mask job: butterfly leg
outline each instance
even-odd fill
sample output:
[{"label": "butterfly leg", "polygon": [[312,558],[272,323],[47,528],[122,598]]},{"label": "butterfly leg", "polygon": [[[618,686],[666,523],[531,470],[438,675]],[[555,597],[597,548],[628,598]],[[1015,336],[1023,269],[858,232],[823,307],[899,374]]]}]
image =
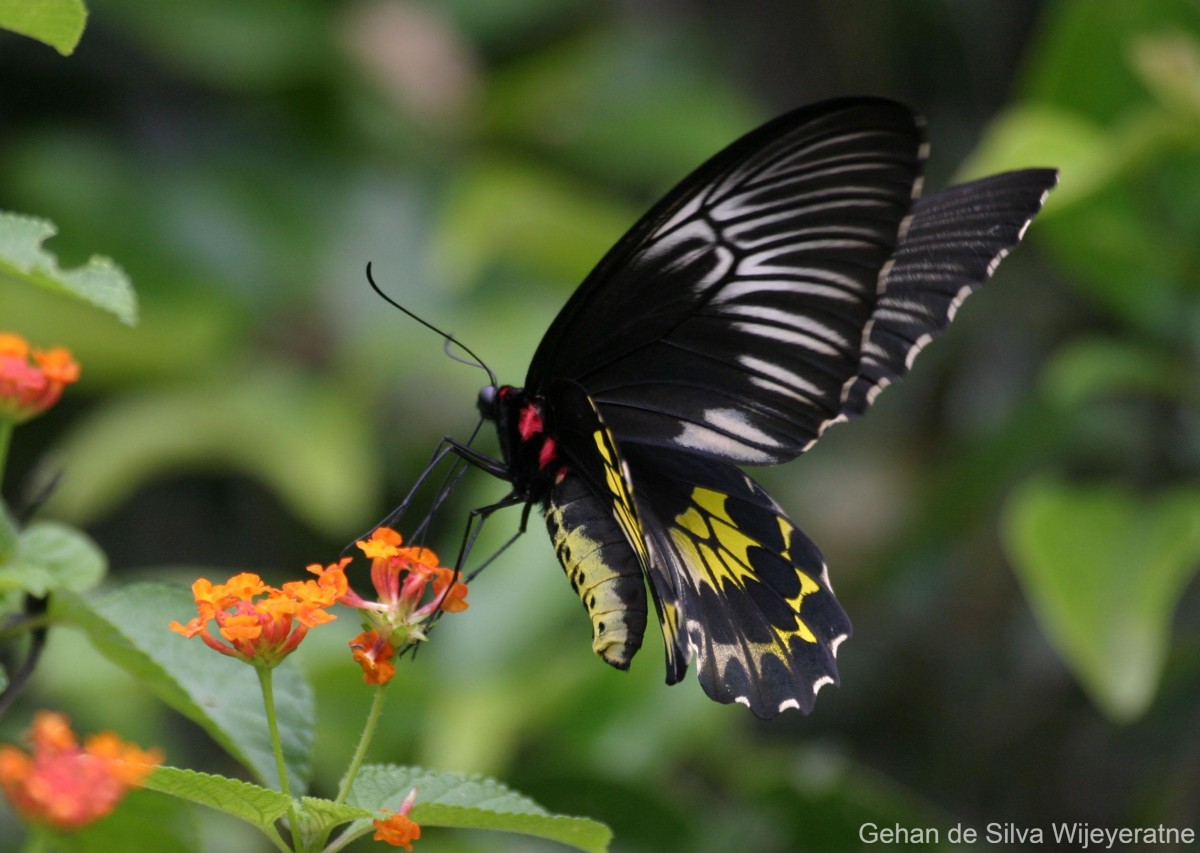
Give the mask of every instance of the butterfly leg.
[{"label": "butterfly leg", "polygon": [[[379,522],[361,536],[356,537],[354,541],[367,538],[373,530],[381,526],[392,527],[403,517],[417,492],[442,461],[452,450],[451,439],[447,436],[439,443],[426,466],[400,504]],[[343,553],[348,552],[353,546],[353,542],[343,549]],[[449,490],[445,490],[447,495]]]},{"label": "butterfly leg", "polygon": [[[469,583],[519,539],[526,531],[528,518],[533,505],[527,502],[522,513],[520,524],[516,532],[490,556],[477,567],[466,575],[465,582]],[[482,526],[482,520],[479,525]]]},{"label": "butterfly leg", "polygon": [[[493,504],[474,509],[469,513],[455,566],[457,572],[462,573],[464,566],[487,519],[495,511],[526,502],[523,498],[514,493]],[[474,577],[501,552],[509,547],[525,530],[525,525],[529,512],[528,505],[522,516],[522,521],[518,532],[478,569],[467,576],[469,580]]]},{"label": "butterfly leg", "polygon": [[[425,467],[399,505],[381,521],[357,539],[366,538],[376,527],[385,526],[394,527],[405,514],[417,493],[446,457],[452,453],[469,466],[479,468],[502,479],[508,480],[503,463],[470,447],[469,441],[465,443],[446,435],[438,444]],[[424,531],[437,509],[445,502],[465,472],[465,468],[459,468],[455,465],[446,476],[438,490],[430,511],[418,526],[417,531]],[[472,441],[478,431],[477,426],[471,437]],[[353,547],[347,544],[346,551]]]}]

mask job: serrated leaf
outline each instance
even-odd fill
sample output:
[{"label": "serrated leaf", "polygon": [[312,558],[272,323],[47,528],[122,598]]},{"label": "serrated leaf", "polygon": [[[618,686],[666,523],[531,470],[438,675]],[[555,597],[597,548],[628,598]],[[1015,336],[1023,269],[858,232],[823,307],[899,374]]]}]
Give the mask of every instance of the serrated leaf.
[{"label": "serrated leaf", "polygon": [[257,477],[308,523],[331,536],[343,538],[373,511],[381,484],[377,466],[372,463],[366,421],[338,388],[282,368],[244,374],[229,384],[162,391],[116,401],[80,423],[61,448],[62,466],[72,474],[61,482],[47,504],[57,515],[82,524],[112,508],[145,482],[163,472],[187,468],[223,466]]},{"label": "serrated leaf", "polygon": [[301,800],[297,815],[300,836],[306,849],[316,849],[318,843],[328,838],[331,831],[337,826],[357,821],[365,828],[365,823],[373,819],[376,813],[364,808],[321,798],[306,797]]},{"label": "serrated leaf", "polygon": [[1153,697],[1167,655],[1171,617],[1184,587],[1200,566],[1200,489],[1180,488],[1152,495],[1140,494],[1109,484],[1081,486],[1040,479],[1018,490],[1009,501],[1005,531],[1006,546],[1030,601],[1046,633],[1096,703],[1113,720],[1130,721],[1145,712]]},{"label": "serrated leaf", "polygon": [[97,586],[107,572],[107,558],[94,542],[84,533],[68,525],[52,521],[32,523],[18,535],[16,549],[10,560],[0,566],[0,592],[18,589],[38,597],[43,597],[52,591],[65,590],[84,591]]},{"label": "serrated leaf", "polygon": [[241,780],[179,768],[165,766],[157,769],[143,784],[146,788],[226,813],[263,829],[269,828],[287,812],[290,799],[279,791],[266,788]]},{"label": "serrated leaf", "polygon": [[357,819],[374,817],[375,811],[347,803],[339,803],[323,798],[305,797],[301,799],[302,819],[306,817],[316,825],[328,828]]},{"label": "serrated leaf", "polygon": [[44,249],[42,244],[57,232],[56,226],[47,220],[15,213],[0,211],[0,278],[7,278],[78,298],[116,315],[124,324],[133,325],[137,322],[137,302],[135,292],[126,274],[109,258],[94,255],[84,266],[68,271],[60,269],[55,256]]},{"label": "serrated leaf", "polygon": [[421,825],[513,832],[556,841],[587,851],[606,851],[612,837],[611,830],[602,823],[586,818],[552,814],[530,799],[491,779],[392,765],[369,765],[362,768],[351,789],[348,801],[363,808],[395,810],[414,787],[419,793],[410,816]]},{"label": "serrated leaf", "polygon": [[[195,602],[186,590],[164,584],[139,582],[101,596],[55,596],[53,614],[67,618],[84,630],[98,650],[117,665],[139,678],[162,700],[203,728],[266,785],[278,788],[278,779],[257,677],[251,666],[210,650],[197,639],[189,640],[167,629],[173,618],[183,622],[195,614]],[[313,692],[299,671],[286,661],[272,673],[277,716],[292,793],[301,794],[307,786],[315,713]]]},{"label": "serrated leaf", "polygon": [[87,17],[87,10],[81,0],[0,0],[0,27],[19,33],[47,44],[64,56],[72,54],[82,35]]}]

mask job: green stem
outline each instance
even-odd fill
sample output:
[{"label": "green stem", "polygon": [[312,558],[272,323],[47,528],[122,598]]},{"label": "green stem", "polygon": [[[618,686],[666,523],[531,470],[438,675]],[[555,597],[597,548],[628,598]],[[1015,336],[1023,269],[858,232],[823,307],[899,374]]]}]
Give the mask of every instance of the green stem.
[{"label": "green stem", "polygon": [[365,758],[369,744],[377,728],[386,696],[386,685],[378,685],[375,692],[370,710],[357,746],[346,774],[341,785],[335,802],[341,805],[345,801],[355,778]]},{"label": "green stem", "polygon": [[5,465],[7,458],[14,425],[12,421],[4,417],[0,417],[0,491],[2,491]]},{"label": "green stem", "polygon": [[292,836],[293,849],[299,850],[299,828],[294,801],[291,796],[290,786],[279,733],[273,692],[272,667],[255,667],[260,683],[267,720],[268,728],[280,783],[280,791],[289,798],[288,821]]},{"label": "green stem", "polygon": [[45,853],[49,848],[48,843],[48,831],[42,827],[38,826],[30,826],[24,843],[22,847],[22,853]]},{"label": "green stem", "polygon": [[287,844],[274,826],[263,827],[262,831],[266,834],[268,838],[281,853],[293,853],[292,849]]},{"label": "green stem", "polygon": [[45,613],[35,618],[28,618],[12,619],[0,629],[0,646],[5,644],[24,634],[28,634],[41,628],[49,627],[56,622],[54,618]]}]

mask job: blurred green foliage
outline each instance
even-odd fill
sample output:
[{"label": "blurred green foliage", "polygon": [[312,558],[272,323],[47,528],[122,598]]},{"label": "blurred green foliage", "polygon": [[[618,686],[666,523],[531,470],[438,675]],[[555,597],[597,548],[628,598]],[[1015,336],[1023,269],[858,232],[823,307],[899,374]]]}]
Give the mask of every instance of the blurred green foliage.
[{"label": "blurred green foliage", "polygon": [[1146,4],[1084,3],[1063,5],[1039,48],[1026,99],[1006,110],[968,168],[983,174],[999,161],[1041,149],[1053,153],[1062,169],[1064,191],[1047,212],[1043,242],[1094,309],[1103,313],[1108,328],[1081,330],[1057,347],[1043,370],[1041,396],[1064,424],[1054,464],[1057,480],[1019,491],[1010,499],[1009,549],[1041,621],[1100,706],[1118,720],[1144,714],[1157,688],[1176,603],[1200,563],[1200,495],[1195,488],[1200,446],[1196,430],[1200,392],[1196,370],[1200,337],[1200,253],[1193,238],[1200,225],[1195,189],[1200,187],[1200,9],[1193,3],[1166,1]]},{"label": "blurred green foliage", "polygon": [[[0,278],[0,326],[76,350],[85,378],[58,412],[15,436],[6,493],[61,477],[45,515],[85,524],[119,573],[188,583],[210,565],[297,578],[306,563],[330,558],[399,500],[443,433],[465,437],[482,373],[442,357],[439,339],[382,305],[364,284],[365,262],[394,297],[468,343],[506,381],[519,382],[540,335],[576,283],[646,205],[703,158],[771,113],[821,97],[869,91],[908,101],[930,116],[931,182],[1017,166],[1058,165],[1063,181],[1027,239],[902,386],[884,395],[867,420],[832,431],[802,461],[757,475],[823,549],[857,634],[841,650],[843,687],[823,691],[814,714],[763,724],[706,700],[692,679],[669,690],[650,642],[627,675],[607,670],[588,650],[589,628],[539,529],[532,530],[473,584],[471,610],[404,666],[372,759],[496,776],[556,812],[589,815],[614,827],[614,850],[855,850],[859,824],[981,827],[988,822],[1197,825],[1200,787],[1194,732],[1200,709],[1200,602],[1195,591],[1200,320],[1200,11],[1191,0],[1069,0],[983,4],[808,2],[600,4],[571,0],[358,0],[347,2],[95,0],[85,37],[70,60],[37,43],[0,32],[0,207],[53,220],[61,232],[46,244],[69,270],[98,252],[114,258],[138,286],[142,322],[131,330],[83,305]],[[163,742],[173,764],[230,773],[202,732],[182,722],[68,632],[55,634],[33,689],[0,726],[7,741],[38,705],[69,708],[84,729],[119,727],[139,743]],[[370,698],[343,652],[353,624],[310,637],[301,663],[317,683],[316,793],[331,793]],[[503,486],[470,476],[434,533],[439,551],[453,553],[467,509],[497,500]],[[422,850],[504,850],[505,836],[430,832]],[[494,517],[476,553],[499,547],[517,522]],[[199,830],[215,850],[229,849],[221,825]]]}]

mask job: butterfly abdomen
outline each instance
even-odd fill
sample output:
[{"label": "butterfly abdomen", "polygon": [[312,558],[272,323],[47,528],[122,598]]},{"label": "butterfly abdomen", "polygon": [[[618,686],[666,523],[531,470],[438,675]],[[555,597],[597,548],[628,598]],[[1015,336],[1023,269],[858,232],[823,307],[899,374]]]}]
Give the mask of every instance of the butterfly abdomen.
[{"label": "butterfly abdomen", "polygon": [[647,620],[646,586],[640,563],[613,515],[611,507],[600,501],[579,476],[568,474],[557,483],[545,502],[544,514],[553,547],[566,574],[588,613],[593,627],[593,650],[606,662],[619,669],[627,669],[633,656],[641,646]]}]

